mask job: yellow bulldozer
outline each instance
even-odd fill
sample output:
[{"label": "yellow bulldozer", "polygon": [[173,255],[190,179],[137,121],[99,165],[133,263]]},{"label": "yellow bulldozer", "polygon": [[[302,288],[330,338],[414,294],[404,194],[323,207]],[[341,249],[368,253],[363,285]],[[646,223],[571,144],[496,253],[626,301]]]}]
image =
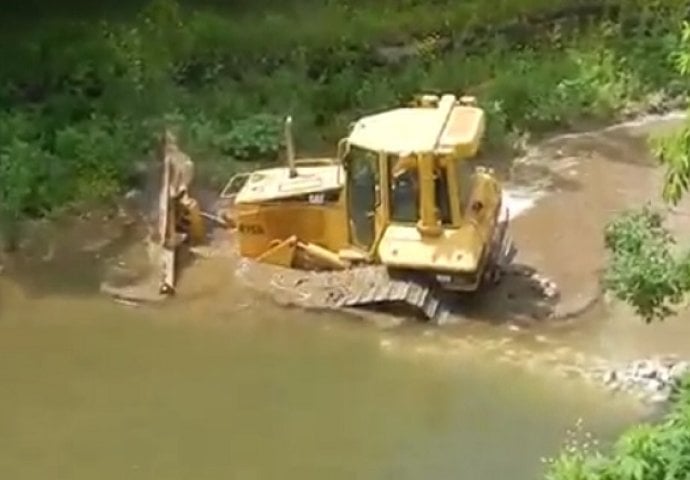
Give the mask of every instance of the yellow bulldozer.
[{"label": "yellow bulldozer", "polygon": [[[364,117],[352,124],[348,135],[338,143],[336,158],[295,159],[290,117],[285,124],[287,164],[233,176],[219,195],[225,207],[217,214],[232,225],[238,254],[252,261],[275,266],[277,272],[292,272],[295,279],[290,288],[310,290],[309,306],[328,308],[354,307],[402,302],[417,308],[428,319],[441,322],[458,292],[474,292],[499,280],[503,267],[512,261],[516,251],[507,234],[509,219],[500,184],[491,169],[472,165],[470,160],[477,155],[485,130],[485,114],[472,97],[422,95],[413,104]],[[169,239],[185,235],[200,239],[198,206],[186,195],[186,189],[174,190],[167,179],[161,197],[161,219],[172,219],[161,224],[161,235],[171,257],[177,244]],[[165,289],[174,287],[174,260],[165,263]],[[170,178],[176,178],[169,167],[165,169]]]}]

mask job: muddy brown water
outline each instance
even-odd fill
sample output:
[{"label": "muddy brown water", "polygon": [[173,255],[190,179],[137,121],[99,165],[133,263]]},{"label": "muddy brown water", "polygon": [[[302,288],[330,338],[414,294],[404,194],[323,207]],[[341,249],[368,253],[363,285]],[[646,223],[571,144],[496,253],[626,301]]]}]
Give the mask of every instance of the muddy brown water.
[{"label": "muddy brown water", "polygon": [[[208,293],[203,285],[159,309],[125,308],[88,294],[39,294],[25,291],[10,280],[0,282],[0,374],[4,387],[0,402],[0,476],[15,479],[159,479],[283,478],[450,479],[465,475],[488,480],[509,474],[515,478],[534,478],[542,468],[540,457],[554,454],[568,429],[581,417],[592,431],[608,439],[641,412],[624,399],[610,401],[596,388],[544,378],[512,365],[500,364],[477,348],[440,356],[424,355],[433,342],[419,340],[419,331],[392,333],[343,317],[286,310],[256,300],[246,291]],[[228,278],[219,268],[213,280]]]},{"label": "muddy brown water", "polygon": [[[8,260],[0,277],[0,433],[0,477],[16,479],[183,479],[356,478],[367,479],[536,478],[544,472],[541,459],[557,452],[569,427],[582,417],[585,427],[605,441],[649,413],[632,399],[606,393],[598,386],[563,377],[559,367],[583,357],[633,358],[645,353],[690,353],[690,322],[680,317],[650,328],[631,317],[625,309],[599,303],[576,319],[545,321],[528,286],[509,282],[465,311],[467,322],[441,330],[416,323],[389,329],[342,314],[309,312],[276,306],[232,274],[238,264],[218,258],[200,258],[183,274],[178,295],[161,306],[137,307],[118,305],[97,292],[104,259],[118,263],[118,245],[101,243],[88,222],[64,227],[71,234],[36,236],[30,256]],[[602,227],[614,213],[656,195],[659,179],[644,146],[644,134],[651,128],[667,128],[667,121],[648,125],[555,139],[518,164],[509,187],[515,195],[526,189],[533,206],[516,217],[512,230],[520,251],[518,262],[535,266],[562,286],[561,310],[578,309],[596,295],[596,277],[603,262]],[[682,207],[672,221],[682,233],[685,225]]]}]

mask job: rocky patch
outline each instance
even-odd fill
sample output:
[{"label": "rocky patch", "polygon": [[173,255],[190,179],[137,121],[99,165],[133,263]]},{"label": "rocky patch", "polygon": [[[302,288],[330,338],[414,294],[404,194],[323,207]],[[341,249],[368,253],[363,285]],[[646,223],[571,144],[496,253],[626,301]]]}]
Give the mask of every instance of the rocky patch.
[{"label": "rocky patch", "polygon": [[622,392],[632,394],[649,403],[659,403],[666,402],[679,386],[682,379],[690,370],[690,362],[674,357],[659,357],[637,360],[626,364],[595,368],[591,371],[584,374],[589,377],[600,381],[613,392]]},{"label": "rocky patch", "polygon": [[512,274],[516,276],[520,276],[528,278],[533,292],[548,300],[558,300],[560,296],[560,292],[556,283],[545,275],[541,274],[533,269],[522,265],[514,265],[513,268],[508,268],[506,273]]},{"label": "rocky patch", "polygon": [[[654,404],[666,402],[677,389],[683,377],[690,372],[690,362],[678,358],[674,356],[663,356],[651,358],[640,359],[624,364],[615,364],[611,363],[592,367],[572,366],[565,369],[568,376],[579,376],[589,380],[600,382],[611,391],[633,394],[645,402]],[[533,271],[514,269],[513,274],[528,276],[534,287],[534,292],[549,300],[557,300],[559,296],[558,286],[551,280]]]}]

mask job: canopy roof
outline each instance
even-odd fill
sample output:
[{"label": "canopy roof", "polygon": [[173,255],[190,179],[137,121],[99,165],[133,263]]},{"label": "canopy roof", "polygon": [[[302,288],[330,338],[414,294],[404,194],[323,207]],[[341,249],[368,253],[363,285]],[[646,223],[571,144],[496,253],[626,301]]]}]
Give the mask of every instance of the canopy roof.
[{"label": "canopy roof", "polygon": [[444,95],[435,107],[416,107],[395,109],[364,117],[355,123],[348,139],[351,145],[370,150],[400,155],[419,153],[450,153],[455,152],[473,154],[477,149],[485,128],[485,116],[483,110],[477,107],[458,103],[454,95]]}]

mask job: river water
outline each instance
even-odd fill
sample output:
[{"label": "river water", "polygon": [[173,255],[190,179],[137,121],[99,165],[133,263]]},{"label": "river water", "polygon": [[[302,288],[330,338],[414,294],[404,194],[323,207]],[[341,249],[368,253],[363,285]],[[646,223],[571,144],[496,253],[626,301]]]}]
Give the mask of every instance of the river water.
[{"label": "river water", "polygon": [[[540,319],[506,287],[468,314],[469,322],[442,330],[413,324],[388,329],[341,314],[316,313],[278,307],[254,293],[232,276],[233,265],[213,259],[201,259],[183,276],[178,296],[164,305],[149,308],[118,305],[98,294],[99,264],[112,253],[74,246],[89,241],[85,228],[76,227],[56,246],[44,248],[44,254],[9,263],[0,278],[0,441],[0,478],[15,479],[322,479],[458,479],[536,479],[544,472],[541,459],[557,453],[568,429],[581,417],[586,428],[605,442],[648,413],[632,399],[608,394],[597,386],[549,373],[545,359],[560,361],[582,353],[607,357],[633,355],[640,349],[690,351],[677,336],[689,330],[678,323],[662,327],[650,338],[640,324],[628,330],[629,315],[599,307],[582,319],[551,323]],[[540,179],[551,179],[540,188],[547,195],[514,221],[521,262],[535,265],[562,284],[565,309],[591,295],[602,259],[601,226],[612,213],[630,203],[642,201],[656,189],[648,163],[629,161],[645,153],[634,141],[615,132],[573,146],[573,152],[561,152]],[[533,183],[529,175],[515,174],[514,189]],[[612,146],[613,138],[628,146],[624,156]]]},{"label": "river water", "polygon": [[153,312],[119,307],[96,297],[26,296],[12,282],[2,282],[0,326],[0,378],[4,387],[0,402],[0,477],[11,479],[186,479],[353,478],[452,479],[464,476],[489,480],[507,475],[519,479],[535,479],[542,466],[539,458],[555,453],[567,430],[582,416],[586,426],[606,437],[616,433],[639,412],[629,401],[611,401],[594,388],[545,379],[493,361],[478,351],[452,360],[414,356],[416,334],[400,334],[408,339],[394,356],[381,349],[382,332],[345,318],[274,309],[269,305],[238,306],[197,300]]}]

